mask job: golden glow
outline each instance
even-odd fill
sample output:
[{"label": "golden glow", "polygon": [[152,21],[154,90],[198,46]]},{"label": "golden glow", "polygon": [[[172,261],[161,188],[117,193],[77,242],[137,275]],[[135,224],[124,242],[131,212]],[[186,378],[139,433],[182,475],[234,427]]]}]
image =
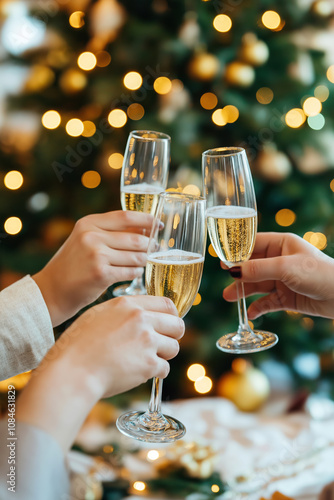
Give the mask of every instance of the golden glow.
[{"label": "golden glow", "polygon": [[18,171],[14,170],[7,173],[4,178],[4,183],[6,187],[7,188],[11,190],[15,190],[19,189],[22,185],[24,180],[22,174]]},{"label": "golden glow", "polygon": [[224,14],[219,14],[214,18],[213,23],[214,28],[219,32],[223,32],[223,33],[227,32],[231,29],[232,25],[232,21],[230,17]]},{"label": "golden glow", "polygon": [[145,112],[144,108],[141,104],[135,103],[134,103],[130,105],[127,110],[128,117],[133,120],[139,120],[144,116]]},{"label": "golden glow", "polygon": [[122,168],[123,160],[123,155],[119,153],[113,153],[109,156],[108,161],[108,163],[111,168],[116,169],[120,169]]},{"label": "golden glow", "polygon": [[211,491],[214,493],[218,493],[220,490],[219,486],[217,484],[213,484],[211,487]]},{"label": "golden glow", "polygon": [[172,83],[170,79],[166,77],[158,77],[154,82],[153,87],[154,85],[154,90],[159,94],[163,95],[169,93],[172,87]]},{"label": "golden glow", "polygon": [[303,239],[304,239],[309,242],[310,242],[310,240],[311,236],[315,233],[311,232],[313,231],[309,231],[305,233],[303,237]]},{"label": "golden glow", "polygon": [[210,244],[208,250],[209,254],[214,257],[218,257],[218,256],[215,251],[211,243]]},{"label": "golden glow", "polygon": [[201,295],[198,292],[197,294],[194,301],[192,305],[195,306],[200,304],[202,299]]},{"label": "golden glow", "polygon": [[140,481],[135,481],[133,484],[133,488],[138,491],[144,491],[146,488],[146,484],[144,482]]},{"label": "golden glow", "polygon": [[213,385],[212,381],[209,377],[205,376],[203,376],[195,381],[194,385],[195,389],[198,393],[204,394],[210,392],[210,389],[211,391]]},{"label": "golden glow", "polygon": [[106,51],[100,51],[96,53],[97,65],[99,67],[104,67],[108,66],[111,61],[111,57],[109,53]]},{"label": "golden glow", "polygon": [[13,216],[14,217],[10,217],[5,221],[4,226],[6,233],[13,235],[17,234],[21,231],[22,227],[22,222],[20,218]]},{"label": "golden glow", "polygon": [[84,12],[80,11],[76,11],[72,13],[69,18],[69,24],[74,28],[80,28],[85,24],[84,17],[85,16]]},{"label": "golden glow", "polygon": [[286,113],[285,117],[285,121],[287,125],[291,128],[298,128],[302,126],[306,120],[306,118],[305,114],[303,110],[299,108],[294,108],[292,109]]},{"label": "golden glow", "polygon": [[315,97],[309,97],[304,101],[303,105],[303,109],[306,115],[309,116],[315,116],[320,113],[322,109],[322,105],[320,101]]},{"label": "golden glow", "polygon": [[83,121],[84,131],[83,129],[82,135],[85,137],[90,137],[94,135],[96,131],[96,127],[94,123],[92,121],[86,120],[87,121]]},{"label": "golden glow", "polygon": [[60,125],[61,121],[61,117],[59,113],[57,111],[53,110],[49,110],[43,114],[42,119],[41,117],[42,124],[45,128],[50,129],[55,129]]},{"label": "golden glow", "polygon": [[120,128],[124,126],[126,124],[127,120],[127,116],[125,112],[123,110],[119,109],[115,109],[110,112],[108,116],[108,120],[109,124],[115,128]]},{"label": "golden glow", "polygon": [[184,85],[182,81],[178,79],[173,79],[172,82],[172,88],[175,92],[179,92],[183,90],[184,89]]},{"label": "golden glow", "polygon": [[8,392],[8,386],[10,385],[14,385],[17,391],[23,389],[29,381],[31,377],[31,371],[29,371],[11,377],[7,379],[3,380],[0,381],[0,392]]},{"label": "golden glow", "polygon": [[334,179],[332,179],[332,181],[330,183],[330,188],[334,193]]},{"label": "golden glow", "polygon": [[328,69],[326,75],[328,80],[332,83],[334,83],[334,65],[331,65]]},{"label": "golden glow", "polygon": [[210,110],[216,107],[218,100],[215,94],[210,92],[207,92],[201,96],[200,101],[201,106],[205,109]]},{"label": "golden glow", "polygon": [[265,12],[262,16],[262,22],[265,27],[269,29],[273,30],[277,29],[280,25],[281,23],[281,19],[278,13],[274,11],[270,10]]},{"label": "golden glow", "polygon": [[302,320],[302,324],[305,328],[310,329],[312,329],[314,325],[314,321],[310,318],[308,317],[304,317]]},{"label": "golden glow", "polygon": [[97,63],[97,59],[95,55],[91,52],[83,52],[78,58],[77,63],[79,67],[83,70],[88,71],[94,69]]},{"label": "golden glow", "polygon": [[270,88],[266,87],[261,87],[256,93],[256,97],[257,101],[261,104],[266,104],[264,105],[271,103],[274,97],[274,93],[273,92]]},{"label": "golden glow", "polygon": [[223,108],[223,109],[224,116],[226,117],[226,121],[229,123],[234,123],[239,117],[239,111],[236,106],[232,105],[228,105]]},{"label": "golden glow", "polygon": [[61,75],[59,83],[61,87],[64,92],[69,94],[78,92],[82,90],[86,86],[87,82],[87,77],[83,72],[78,69],[74,68],[70,68]]},{"label": "golden glow", "polygon": [[327,244],[327,237],[322,233],[318,232],[311,234],[309,241],[311,244],[320,250],[322,250],[326,248]]},{"label": "golden glow", "polygon": [[75,118],[68,120],[65,127],[67,134],[73,137],[77,137],[81,135],[84,130],[84,126],[83,122],[79,119]]},{"label": "golden glow", "polygon": [[114,447],[111,445],[107,445],[103,446],[103,452],[109,454],[113,452],[114,451]]},{"label": "golden glow", "polygon": [[324,102],[328,99],[329,95],[329,90],[327,86],[323,85],[318,85],[320,86],[317,86],[314,92],[315,97],[318,99],[320,100],[318,101]]},{"label": "golden glow", "polygon": [[168,242],[168,246],[171,248],[174,246],[175,242],[174,238],[170,238]]},{"label": "golden glow", "polygon": [[97,187],[100,183],[101,182],[101,178],[100,174],[96,171],[92,170],[88,171],[87,171],[82,175],[81,180],[83,186],[89,189],[93,189]]},{"label": "golden glow", "polygon": [[196,196],[200,196],[201,192],[200,188],[197,186],[193,184],[189,184],[183,188],[182,192],[186,194],[190,194]]},{"label": "golden glow", "polygon": [[233,371],[238,374],[242,374],[246,372],[247,368],[249,367],[249,363],[246,359],[242,358],[235,358],[232,363],[232,371]]},{"label": "golden glow", "polygon": [[296,219],[296,215],[292,210],[288,209],[281,209],[276,213],[275,218],[276,223],[281,226],[286,227],[290,226],[294,223]]},{"label": "golden glow", "polygon": [[152,450],[148,451],[147,455],[147,459],[151,461],[154,461],[158,459],[160,455],[159,451],[157,450]]},{"label": "golden glow", "polygon": [[219,126],[223,126],[227,124],[227,120],[223,109],[219,108],[212,113],[212,122]]},{"label": "golden glow", "polygon": [[123,83],[126,88],[130,90],[136,90],[140,88],[142,84],[143,80],[141,75],[138,72],[132,71],[126,74],[123,79]]},{"label": "golden glow", "polygon": [[194,382],[200,378],[205,376],[206,372],[206,371],[203,365],[199,364],[195,363],[197,364],[193,364],[188,368],[187,373],[187,375],[188,379]]}]

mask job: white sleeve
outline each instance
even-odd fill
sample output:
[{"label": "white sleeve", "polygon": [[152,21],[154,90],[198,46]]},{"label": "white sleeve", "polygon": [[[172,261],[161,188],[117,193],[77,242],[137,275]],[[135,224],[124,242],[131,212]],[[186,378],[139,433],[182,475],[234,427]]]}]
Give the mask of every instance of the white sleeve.
[{"label": "white sleeve", "polygon": [[50,316],[41,292],[35,281],[30,276],[26,276],[12,285],[0,292],[0,379],[5,379],[17,374],[27,371],[36,367],[54,343],[54,335]]}]

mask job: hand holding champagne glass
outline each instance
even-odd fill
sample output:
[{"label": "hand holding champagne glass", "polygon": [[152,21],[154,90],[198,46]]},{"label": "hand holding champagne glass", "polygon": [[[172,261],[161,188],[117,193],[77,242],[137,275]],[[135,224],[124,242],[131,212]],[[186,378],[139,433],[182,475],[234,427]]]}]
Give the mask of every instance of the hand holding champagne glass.
[{"label": "hand holding champagne glass", "polygon": [[[130,210],[153,214],[157,205],[159,193],[163,192],[167,186],[170,157],[170,137],[164,133],[149,131],[132,131],[129,135],[126,147],[122,169],[121,178],[121,203],[123,210]],[[126,284],[119,286],[112,291],[115,296],[145,294],[146,290],[144,289],[142,276],[134,279],[130,286]]]},{"label": "hand holding champagne glass", "polygon": [[[204,190],[207,201],[207,220],[210,239],[215,251],[224,264],[230,268],[241,264],[249,259],[253,251],[257,229],[257,214],[256,201],[252,178],[245,150],[241,148],[225,148],[210,149],[202,154],[202,162]],[[274,333],[257,330],[253,331],[248,322],[243,283],[237,282],[239,326],[237,331],[223,336],[217,342],[217,347],[223,351],[237,354],[255,352],[267,349],[274,346],[279,339]]]},{"label": "hand holding champagne glass", "polygon": [[[167,192],[159,195],[159,199],[151,234],[148,250],[148,257],[146,271],[146,286],[148,295],[168,297],[173,301],[181,318],[185,316],[192,306],[198,291],[202,276],[206,239],[205,202],[204,198],[173,192]],[[131,411],[121,416],[117,421],[117,428],[126,435],[147,442],[172,442],[182,437],[185,433],[185,426],[177,420],[161,413],[161,402],[162,380],[154,378],[151,397],[148,412]]]}]

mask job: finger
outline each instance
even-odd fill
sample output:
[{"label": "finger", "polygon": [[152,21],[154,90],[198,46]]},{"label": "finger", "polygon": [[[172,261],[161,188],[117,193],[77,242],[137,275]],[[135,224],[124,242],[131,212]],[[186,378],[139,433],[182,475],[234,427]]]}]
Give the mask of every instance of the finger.
[{"label": "finger", "polygon": [[[178,312],[174,304],[170,299],[166,297],[162,297],[145,295],[135,295],[137,296],[126,297],[125,300],[129,301],[129,305],[130,304],[136,305],[148,311],[152,311],[164,313],[173,315],[178,317]],[[112,299],[114,300],[118,300],[120,299]],[[124,296],[123,298],[121,300],[124,300]]]},{"label": "finger", "polygon": [[281,254],[284,241],[287,237],[286,233],[267,232],[261,233],[261,232],[257,234],[255,244],[251,258],[259,258],[280,256]]},{"label": "finger", "polygon": [[152,377],[163,379],[167,377],[170,371],[170,367],[169,362],[159,357],[156,359],[158,359],[156,367],[154,371],[154,373],[152,373]]},{"label": "finger", "polygon": [[108,286],[110,286],[114,284],[115,283],[123,281],[131,281],[136,278],[142,276],[144,272],[144,268],[142,267],[112,267],[114,268],[109,268],[110,270],[110,277]]},{"label": "finger", "polygon": [[240,266],[236,266],[230,270],[231,275],[235,278],[241,279],[245,282],[258,282],[270,280],[282,280],[282,279],[291,259],[289,255],[284,257],[278,257],[258,259],[245,262]]},{"label": "finger", "polygon": [[[275,286],[275,281],[271,280],[270,281],[266,281],[258,283],[244,283],[245,298],[253,295],[258,294],[268,293],[274,290]],[[223,292],[223,296],[225,300],[229,302],[233,302],[237,300],[237,290],[236,283],[232,283],[232,284],[225,288]]]},{"label": "finger", "polygon": [[156,331],[161,334],[179,340],[183,337],[185,330],[185,325],[183,320],[170,314],[147,311],[147,319]]},{"label": "finger", "polygon": [[171,339],[165,336],[161,335],[159,335],[157,349],[157,353],[159,357],[165,359],[165,360],[169,360],[175,357],[179,352],[180,346],[178,341],[174,339]]},{"label": "finger", "polygon": [[147,252],[138,252],[122,250],[116,250],[108,248],[105,253],[108,260],[109,265],[112,266],[141,267],[145,266],[147,261]]},{"label": "finger", "polygon": [[248,313],[249,319],[255,319],[264,314],[270,312],[278,311],[287,309],[291,309],[291,305],[290,294],[280,294],[276,291],[260,298],[251,304],[248,309]]},{"label": "finger", "polygon": [[148,245],[149,241],[149,237],[137,233],[116,231],[114,232],[103,232],[101,237],[101,241],[109,248],[117,250],[129,250],[139,252],[147,252]]},{"label": "finger", "polygon": [[124,211],[121,210],[117,211],[108,212],[103,214],[94,214],[87,217],[87,221],[99,228],[103,230],[112,231],[123,231],[135,227],[147,230],[150,230],[154,219],[152,215],[144,213],[132,211]]}]

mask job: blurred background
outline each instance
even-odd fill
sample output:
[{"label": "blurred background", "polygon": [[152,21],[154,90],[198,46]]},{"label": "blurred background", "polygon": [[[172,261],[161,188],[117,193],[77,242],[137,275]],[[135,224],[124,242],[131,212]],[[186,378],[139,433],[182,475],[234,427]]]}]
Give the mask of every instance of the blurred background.
[{"label": "blurred background", "polygon": [[[258,203],[260,231],[292,231],[334,257],[334,153],[333,113],[334,109],[334,5],[331,0],[121,0],[59,0],[35,1],[3,0],[0,5],[1,36],[0,41],[0,280],[2,289],[26,273],[32,274],[40,269],[68,236],[78,218],[90,213],[120,209],[120,172],[127,135],[133,129],[152,129],[170,134],[172,138],[172,159],[169,186],[190,193],[199,193],[201,188],[201,153],[208,148],[236,145],[246,147],[254,178]],[[259,371],[254,371],[248,364],[216,350],[216,338],[237,328],[237,306],[223,302],[222,290],[232,279],[219,267],[219,262],[210,244],[205,264],[203,280],[193,308],[186,317],[187,330],[178,359],[172,361],[171,372],[164,385],[165,400],[206,395],[226,395],[232,386],[231,363],[249,397],[244,409],[253,410],[268,396],[266,377],[270,377],[272,390],[284,389],[299,394],[300,389],[330,394],[334,374],[333,321],[308,317],[287,311],[268,315],[254,324],[279,334],[280,342],[274,349],[248,357]],[[148,397],[150,384],[135,390],[135,397]],[[123,406],[131,403],[134,395],[129,393],[121,398]]]}]

